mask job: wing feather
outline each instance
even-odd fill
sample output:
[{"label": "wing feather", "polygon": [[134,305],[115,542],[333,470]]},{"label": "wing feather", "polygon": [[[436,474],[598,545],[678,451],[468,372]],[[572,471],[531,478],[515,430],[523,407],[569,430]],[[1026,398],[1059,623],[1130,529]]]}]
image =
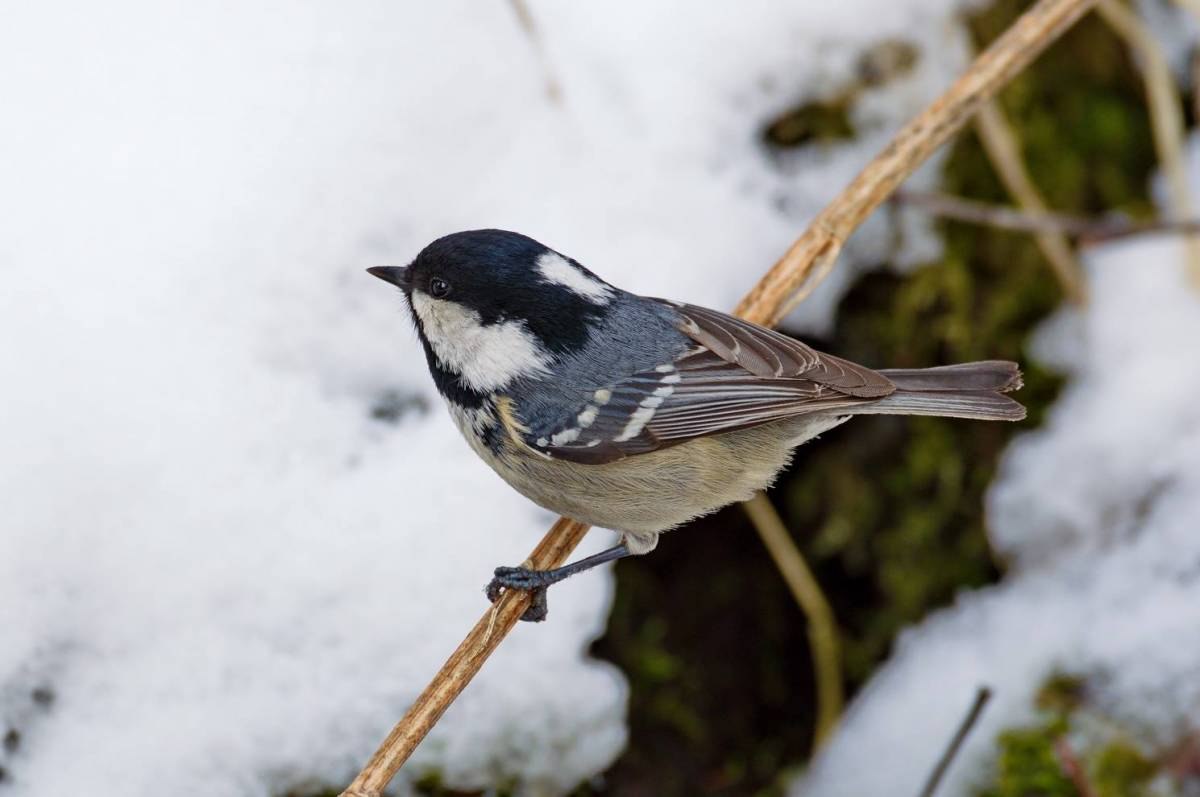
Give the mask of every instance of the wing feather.
[{"label": "wing feather", "polygon": [[551,456],[581,463],[602,463],[684,442],[689,439],[746,428],[812,412],[859,404],[892,393],[896,387],[881,373],[817,351],[778,332],[705,308],[669,303],[680,313],[679,329],[698,344],[675,361],[636,373],[600,392],[607,400],[587,404],[576,418],[576,425],[531,441],[531,445]]}]

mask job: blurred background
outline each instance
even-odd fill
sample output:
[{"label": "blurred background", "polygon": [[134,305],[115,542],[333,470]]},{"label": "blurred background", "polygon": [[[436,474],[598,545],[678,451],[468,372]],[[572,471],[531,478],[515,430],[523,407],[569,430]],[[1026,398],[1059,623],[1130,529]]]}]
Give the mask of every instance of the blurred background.
[{"label": "blurred background", "polygon": [[[327,797],[340,791],[486,607],[482,589],[495,565],[519,563],[552,522],[474,458],[440,405],[401,301],[362,269],[408,262],[427,241],[454,230],[494,226],[528,233],[628,290],[729,309],[899,127],[939,93],[1030,4],[1013,0],[871,0],[717,3],[389,2],[65,2],[12,5],[0,13],[0,375],[0,795]],[[872,366],[915,367],[988,357],[1020,360],[1030,418],[1017,426],[923,418],[861,418],[805,446],[768,497],[823,594],[826,613],[800,606],[741,506],[665,535],[656,552],[556,586],[548,622],[516,629],[399,775],[396,795],[917,795],[982,685],[993,695],[937,793],[992,797],[1200,794],[1200,248],[1184,234],[1200,191],[1196,122],[1199,9],[1189,0],[1110,1],[1077,24],[858,231],[829,279],[784,324],[819,348]],[[612,535],[596,529],[578,555],[608,547]]]}]

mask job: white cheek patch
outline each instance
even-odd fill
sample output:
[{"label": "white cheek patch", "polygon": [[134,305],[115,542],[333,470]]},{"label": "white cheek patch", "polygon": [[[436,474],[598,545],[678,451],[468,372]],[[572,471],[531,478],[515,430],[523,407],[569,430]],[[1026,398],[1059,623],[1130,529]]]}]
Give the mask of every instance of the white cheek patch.
[{"label": "white cheek patch", "polygon": [[448,370],[459,375],[466,386],[479,392],[488,393],[502,388],[518,377],[546,374],[550,357],[522,323],[515,321],[484,325],[476,312],[451,301],[435,299],[415,290],[411,298],[413,308],[421,322],[427,339],[441,365]]},{"label": "white cheek patch", "polygon": [[585,273],[559,254],[548,251],[537,259],[537,268],[543,279],[547,282],[563,286],[580,296],[598,305],[605,305],[612,299],[613,288]]}]

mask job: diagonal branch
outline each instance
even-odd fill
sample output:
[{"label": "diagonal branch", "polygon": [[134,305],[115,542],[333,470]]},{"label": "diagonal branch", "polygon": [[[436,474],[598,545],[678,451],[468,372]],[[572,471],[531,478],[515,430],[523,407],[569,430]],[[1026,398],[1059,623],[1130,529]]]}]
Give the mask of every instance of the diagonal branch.
[{"label": "diagonal branch", "polygon": [[[750,321],[774,325],[815,287],[832,268],[843,243],[860,223],[939,147],[964,125],[980,104],[1013,77],[1078,18],[1095,4],[1096,0],[1041,0],[989,47],[949,89],[896,135],[894,139],[810,225],[806,231],[738,306],[737,313]],[[378,797],[423,738],[472,679],[529,605],[529,593],[508,591],[483,615],[341,797]],[[527,567],[546,569],[562,564],[582,539],[588,527],[560,517],[527,560]]]}]

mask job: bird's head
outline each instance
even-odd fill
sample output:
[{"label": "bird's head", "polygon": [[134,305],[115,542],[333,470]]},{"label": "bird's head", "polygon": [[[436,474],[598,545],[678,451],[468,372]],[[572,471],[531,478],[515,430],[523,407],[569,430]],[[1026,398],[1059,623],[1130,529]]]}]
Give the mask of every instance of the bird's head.
[{"label": "bird's head", "polygon": [[433,370],[455,378],[462,387],[481,395],[496,392],[518,378],[544,376],[556,357],[579,350],[586,344],[591,329],[621,293],[579,264],[524,235],[501,230],[477,230],[450,234],[427,245],[407,267],[384,266],[367,269],[372,274],[403,289]]}]

